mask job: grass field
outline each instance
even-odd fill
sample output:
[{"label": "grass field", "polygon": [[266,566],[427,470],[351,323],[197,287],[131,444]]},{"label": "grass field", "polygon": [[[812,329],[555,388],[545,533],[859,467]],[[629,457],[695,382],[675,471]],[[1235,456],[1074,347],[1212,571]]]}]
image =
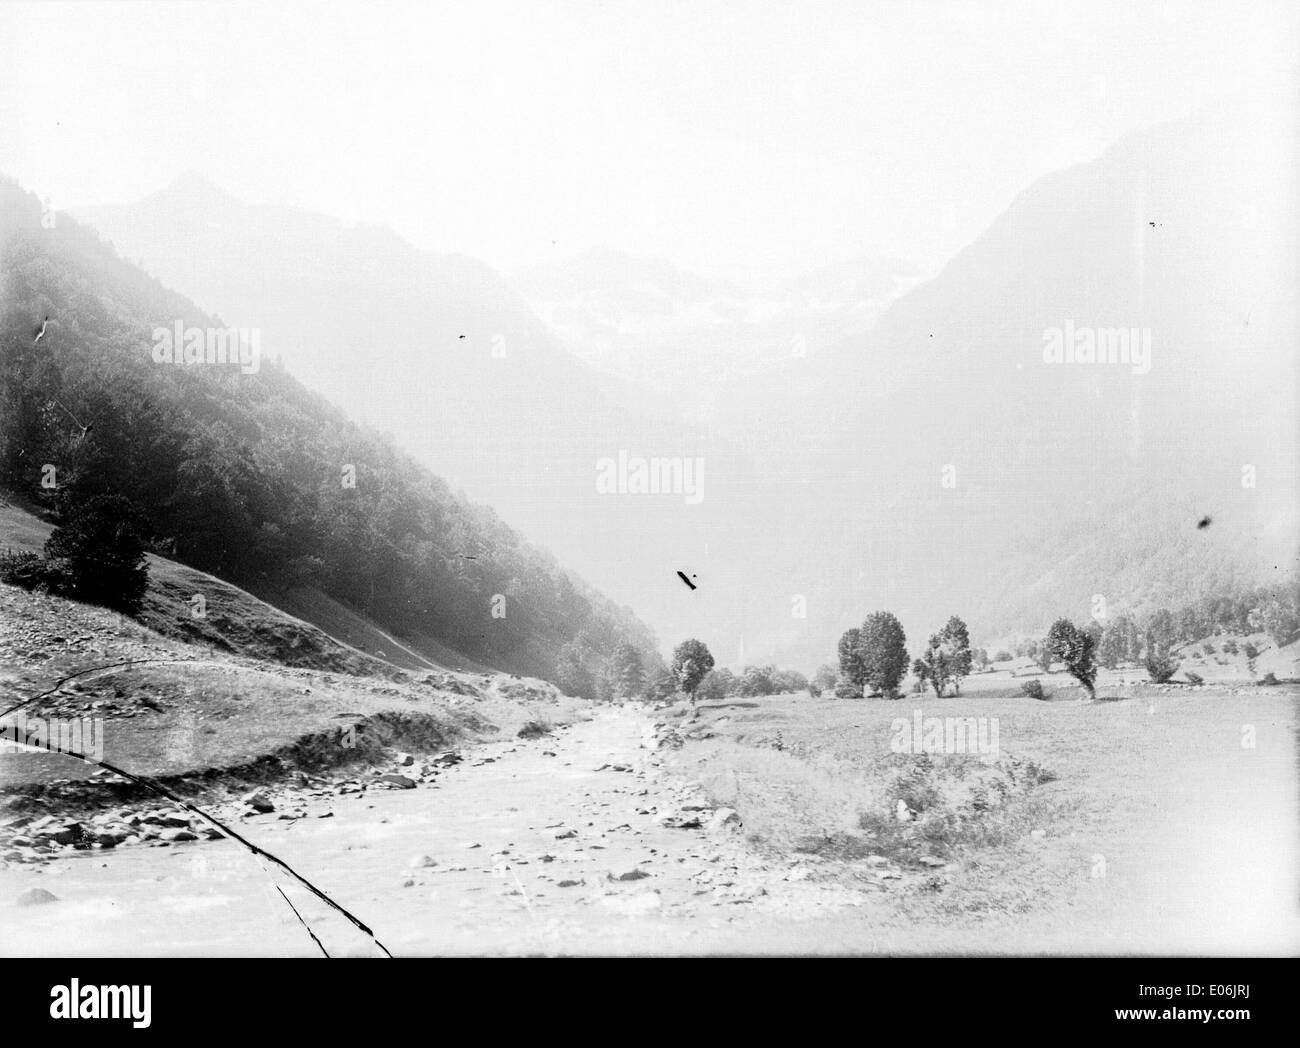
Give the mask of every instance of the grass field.
[{"label": "grass field", "polygon": [[[872,883],[874,855],[917,873],[893,888],[899,929],[915,925],[916,942],[932,941],[936,949],[1007,950],[1144,953],[1174,950],[1292,952],[1300,948],[1300,817],[1297,806],[1296,688],[1128,686],[1131,697],[1099,702],[1041,702],[1017,695],[1007,674],[974,681],[961,697],[907,696],[902,701],[814,699],[801,695],[701,704],[700,727],[713,737],[689,743],[674,758],[678,771],[701,782],[714,801],[740,810],[752,843],[774,855],[805,855],[849,881]],[[982,718],[997,729],[997,755],[896,753],[892,744],[918,709],[923,717]],[[909,807],[905,822],[897,818],[900,799]]]}]

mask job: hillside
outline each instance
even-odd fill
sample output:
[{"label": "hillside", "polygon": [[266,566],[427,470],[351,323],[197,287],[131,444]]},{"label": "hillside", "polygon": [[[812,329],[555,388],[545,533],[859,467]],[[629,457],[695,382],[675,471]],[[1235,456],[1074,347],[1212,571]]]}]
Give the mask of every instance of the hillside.
[{"label": "hillside", "polygon": [[300,600],[337,619],[344,605],[387,633],[411,632],[428,638],[432,662],[494,666],[555,678],[564,664],[584,662],[597,674],[619,640],[628,639],[653,654],[654,640],[646,627],[504,524],[492,510],[470,502],[376,433],[362,429],[265,355],[255,364],[161,365],[153,357],[157,329],[225,329],[225,324],[115,255],[94,233],[65,217],[54,230],[42,228],[38,198],[0,181],[0,483],[55,512],[64,496],[108,491],[123,494],[148,511],[156,551],[262,594],[317,590],[335,604]]},{"label": "hillside", "polygon": [[[358,613],[338,603],[318,589],[307,587],[264,593],[264,600],[230,583],[166,557],[148,555],[149,586],[139,620],[141,625],[181,642],[279,664],[358,675],[382,676],[403,670],[418,673],[448,669],[482,673],[489,668],[425,638],[404,645]],[[0,506],[0,550],[40,552],[54,525],[12,504]],[[194,597],[203,597],[202,617],[195,615]]]}]

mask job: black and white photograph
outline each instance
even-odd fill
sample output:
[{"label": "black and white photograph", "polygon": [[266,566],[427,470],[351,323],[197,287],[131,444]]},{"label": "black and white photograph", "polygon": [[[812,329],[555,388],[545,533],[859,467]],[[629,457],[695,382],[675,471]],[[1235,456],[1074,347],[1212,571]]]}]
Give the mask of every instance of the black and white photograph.
[{"label": "black and white photograph", "polygon": [[[460,2],[19,2],[0,2],[0,955],[15,961],[277,959],[285,972],[322,958],[1009,958],[1285,959],[1300,956],[1300,273],[1300,6],[1279,0],[568,0]],[[1250,980],[1163,983],[1159,969],[1100,1006],[1156,1010],[1108,1018],[1250,1025]],[[109,1018],[147,1027],[148,998],[67,966],[33,1009],[52,1021]]]}]

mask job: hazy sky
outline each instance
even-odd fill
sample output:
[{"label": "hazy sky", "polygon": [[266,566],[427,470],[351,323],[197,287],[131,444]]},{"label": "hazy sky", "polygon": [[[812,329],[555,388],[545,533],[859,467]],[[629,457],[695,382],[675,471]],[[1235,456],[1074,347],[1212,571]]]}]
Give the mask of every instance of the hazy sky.
[{"label": "hazy sky", "polygon": [[1248,86],[1259,74],[1296,65],[1297,16],[1294,2],[908,2],[458,2],[445,4],[0,3],[0,169],[60,207],[132,201],[194,168],[247,201],[282,200],[352,220],[387,223],[419,246],[471,254],[505,271],[601,245],[663,257],[705,274],[763,280],[864,253],[892,253],[934,268],[981,231],[1033,178],[1096,154],[1127,130],[1177,116]]}]

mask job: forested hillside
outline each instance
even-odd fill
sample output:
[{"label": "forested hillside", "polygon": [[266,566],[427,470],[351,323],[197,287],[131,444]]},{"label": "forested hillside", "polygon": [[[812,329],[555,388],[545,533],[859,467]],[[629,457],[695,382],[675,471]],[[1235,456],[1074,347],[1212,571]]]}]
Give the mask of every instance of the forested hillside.
[{"label": "forested hillside", "polygon": [[10,181],[0,179],[0,485],[55,514],[71,499],[107,492],[123,493],[147,513],[155,551],[262,592],[312,585],[396,632],[417,632],[484,662],[552,678],[592,678],[599,689],[613,651],[625,640],[653,655],[654,637],[629,609],[617,607],[501,521],[491,509],[467,501],[379,434],[362,430],[324,399],[308,391],[263,352],[258,365],[156,363],[153,354],[155,328],[226,326],[117,256],[94,232],[61,215],[52,229],[43,226],[40,202]]}]

